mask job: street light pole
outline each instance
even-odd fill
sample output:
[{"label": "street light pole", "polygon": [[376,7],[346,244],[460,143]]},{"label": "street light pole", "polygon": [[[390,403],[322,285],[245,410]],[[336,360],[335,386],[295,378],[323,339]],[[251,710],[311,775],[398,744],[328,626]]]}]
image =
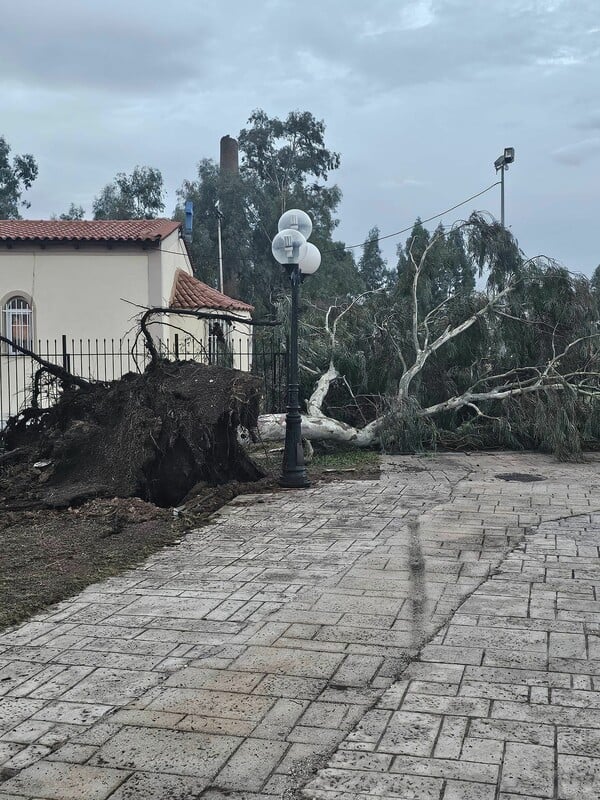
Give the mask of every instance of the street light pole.
[{"label": "street light pole", "polygon": [[321,257],[317,247],[306,241],[312,230],[312,222],[306,213],[295,208],[284,213],[278,223],[279,232],[272,241],[272,251],[276,260],[286,268],[291,281],[291,319],[286,426],[282,473],[279,480],[279,485],[286,488],[307,488],[310,484],[307,474],[302,443],[301,416],[299,398],[298,331],[298,318],[300,294],[300,286],[303,276],[312,274],[318,269]]},{"label": "street light pole", "polygon": [[501,223],[504,228],[505,226],[505,170],[507,170],[509,164],[514,162],[515,152],[514,147],[508,147],[504,149],[504,154],[497,158],[494,164],[496,172],[501,171]]},{"label": "street light pole", "polygon": [[302,443],[301,418],[299,400],[298,332],[298,318],[301,276],[299,264],[287,264],[291,285],[291,319],[290,342],[290,355],[288,381],[288,395],[286,419],[286,429],[282,473],[279,482],[281,486],[289,488],[304,488],[310,486],[307,474]]},{"label": "street light pole", "polygon": [[502,227],[505,227],[505,167],[506,169],[504,162],[501,168],[501,223]]}]

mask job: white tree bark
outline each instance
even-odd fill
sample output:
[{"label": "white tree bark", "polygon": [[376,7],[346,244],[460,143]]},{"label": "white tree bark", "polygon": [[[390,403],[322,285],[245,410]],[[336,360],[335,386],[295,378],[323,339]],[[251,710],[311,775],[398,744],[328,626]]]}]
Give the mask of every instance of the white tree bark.
[{"label": "white tree bark", "polygon": [[339,373],[332,362],[331,362],[327,371],[319,378],[311,396],[307,402],[307,412],[309,416],[326,418],[322,411],[322,406],[332,383],[341,377]]},{"label": "white tree bark", "polygon": [[[312,442],[319,441],[335,441],[341,443],[359,444],[363,437],[358,436],[363,432],[351,426],[321,414],[317,416],[302,415],[302,436]],[[285,414],[260,415],[258,429],[261,438],[265,441],[282,441],[285,437]]]}]

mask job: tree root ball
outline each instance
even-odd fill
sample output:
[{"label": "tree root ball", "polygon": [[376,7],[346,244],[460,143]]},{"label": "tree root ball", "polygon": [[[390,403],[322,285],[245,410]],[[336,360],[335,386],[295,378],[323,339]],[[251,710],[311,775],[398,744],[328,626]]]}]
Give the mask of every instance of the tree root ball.
[{"label": "tree root ball", "polygon": [[[19,486],[3,487],[5,507],[25,494],[36,506],[63,507],[80,504],[93,497],[138,497],[162,506],[174,506],[199,482],[216,485],[234,480],[247,482],[261,479],[265,474],[249,457],[238,442],[237,429],[241,425],[251,430],[257,426],[261,381],[248,373],[190,362],[160,362],[142,374],[131,373],[112,383],[65,388],[58,403],[48,410],[28,409],[9,421],[4,437],[6,450],[20,452]],[[23,470],[23,453],[27,453],[26,465]]]}]

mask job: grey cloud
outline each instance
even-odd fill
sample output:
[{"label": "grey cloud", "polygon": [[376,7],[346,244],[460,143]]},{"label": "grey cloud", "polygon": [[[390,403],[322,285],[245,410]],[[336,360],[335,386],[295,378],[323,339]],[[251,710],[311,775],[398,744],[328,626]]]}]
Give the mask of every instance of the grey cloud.
[{"label": "grey cloud", "polygon": [[600,137],[592,137],[561,148],[557,150],[552,154],[555,159],[561,163],[571,166],[578,166],[599,155],[600,153]]},{"label": "grey cloud", "polygon": [[345,0],[308,0],[300,6],[287,0],[254,3],[232,0],[225,6],[216,0],[177,0],[168,7],[144,0],[73,3],[66,0],[34,0],[26,5],[7,4],[0,33],[0,77],[46,86],[95,88],[121,93],[166,91],[180,85],[195,89],[236,81],[243,86],[324,82],[335,83],[337,92],[384,91],[401,86],[460,79],[473,80],[492,70],[509,70],[519,65],[531,65],[543,60],[559,64],[566,50],[574,60],[586,60],[593,52],[595,37],[581,36],[596,19],[595,0],[579,0],[576,13],[569,4],[514,0],[497,3],[474,3],[470,0],[373,0],[367,4],[349,3]]},{"label": "grey cloud", "polygon": [[600,110],[591,114],[578,123],[577,126],[578,128],[586,130],[600,130]]},{"label": "grey cloud", "polygon": [[474,3],[470,0],[440,0],[420,3],[421,12],[407,16],[406,10],[418,4],[376,0],[365,5],[330,0],[326,3],[308,3],[304,8],[309,22],[298,36],[270,36],[276,21],[262,14],[259,33],[247,45],[250,56],[239,79],[250,92],[257,85],[273,97],[279,87],[287,86],[291,95],[304,93],[339,98],[363,108],[389,96],[402,96],[409,88],[488,83],[490,102],[499,91],[508,95],[518,91],[525,72],[557,80],[575,70],[588,70],[584,80],[593,80],[591,70],[598,70],[598,58],[593,37],[583,35],[596,13],[592,3],[582,0],[574,14],[571,6],[515,0],[498,3]]},{"label": "grey cloud", "polygon": [[[559,222],[585,214],[597,192],[599,168],[594,141],[600,129],[600,69],[597,0],[321,0],[148,0],[32,0],[19,4],[5,0],[0,33],[0,129],[17,152],[33,152],[40,162],[40,176],[28,194],[35,217],[66,209],[73,199],[90,207],[91,198],[118,170],[130,171],[137,162],[162,168],[172,201],[182,178],[193,178],[195,163],[204,156],[217,157],[219,136],[238,131],[256,106],[282,118],[293,108],[308,109],[327,123],[327,145],[342,153],[342,167],[335,177],[343,191],[340,236],[350,242],[361,241],[373,223],[384,233],[410,225],[417,215],[428,216],[470,195],[494,180],[492,162],[504,145],[516,145],[519,162],[510,173],[506,212],[526,251],[549,250],[560,239]],[[554,254],[576,264],[579,247],[586,263],[598,263],[597,242],[590,234],[567,238]],[[551,154],[563,164],[589,163],[587,170],[561,169],[560,191],[550,178]],[[480,207],[500,213],[496,189],[482,198]],[[387,254],[392,258],[396,240],[389,240]]]},{"label": "grey cloud", "polygon": [[119,4],[113,1],[105,3],[40,2],[35,0],[26,4],[11,4],[4,8],[0,40],[0,78],[5,82],[16,82],[38,87],[51,87],[56,90],[84,88],[88,91],[107,90],[117,93],[158,89],[202,75],[206,61],[204,44],[210,37],[210,25],[186,27],[183,16],[156,14],[160,6],[134,0]]}]

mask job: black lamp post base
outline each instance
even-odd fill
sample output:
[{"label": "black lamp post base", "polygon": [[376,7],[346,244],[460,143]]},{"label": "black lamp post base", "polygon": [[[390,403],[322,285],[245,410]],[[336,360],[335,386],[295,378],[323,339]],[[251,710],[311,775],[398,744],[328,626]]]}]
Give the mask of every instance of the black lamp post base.
[{"label": "black lamp post base", "polygon": [[[301,424],[301,416],[297,404],[289,409],[286,418],[286,431],[283,462],[281,475],[279,479],[279,485],[285,488],[307,488],[310,484],[307,474],[302,443]],[[290,388],[292,397],[296,400],[298,386],[293,384]]]},{"label": "black lamp post base", "polygon": [[283,488],[308,488],[310,484],[305,468],[295,473],[287,473],[281,475],[278,481],[279,486]]}]

